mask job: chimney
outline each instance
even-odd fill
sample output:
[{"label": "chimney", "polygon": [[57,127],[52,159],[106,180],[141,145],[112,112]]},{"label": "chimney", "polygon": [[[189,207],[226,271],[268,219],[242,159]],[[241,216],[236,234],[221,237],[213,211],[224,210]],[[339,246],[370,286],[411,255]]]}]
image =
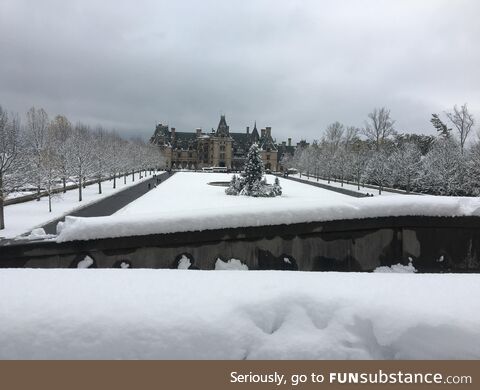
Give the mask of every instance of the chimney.
[{"label": "chimney", "polygon": [[288,145],[290,148],[291,144],[291,138],[288,138]]},{"label": "chimney", "polygon": [[246,130],[247,135],[249,135],[250,134],[249,129],[249,125],[248,127],[247,125]]},{"label": "chimney", "polygon": [[266,129],[265,131],[265,129],[261,129],[261,137],[264,138],[265,136]]},{"label": "chimney", "polygon": [[271,138],[271,127],[266,127],[266,133],[267,137]]},{"label": "chimney", "polygon": [[201,136],[202,129],[201,128],[197,128],[196,131],[196,136],[199,137]]}]

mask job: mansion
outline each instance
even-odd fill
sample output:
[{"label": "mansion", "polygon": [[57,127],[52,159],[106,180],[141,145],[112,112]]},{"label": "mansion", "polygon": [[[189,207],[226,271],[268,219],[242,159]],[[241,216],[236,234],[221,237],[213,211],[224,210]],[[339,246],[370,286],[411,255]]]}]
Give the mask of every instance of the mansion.
[{"label": "mansion", "polygon": [[230,170],[243,170],[247,152],[252,144],[258,143],[265,169],[277,172],[281,168],[279,162],[282,155],[286,152],[293,155],[294,150],[289,139],[288,147],[285,142],[277,146],[271,134],[271,127],[266,127],[259,132],[255,124],[252,132],[248,126],[245,132],[231,132],[223,114],[216,130],[212,129],[211,133],[205,133],[199,128],[194,132],[178,132],[173,127],[169,129],[168,125],[158,124],[150,142],[160,147],[165,160],[166,167],[174,169],[200,169],[210,167],[225,167]]}]

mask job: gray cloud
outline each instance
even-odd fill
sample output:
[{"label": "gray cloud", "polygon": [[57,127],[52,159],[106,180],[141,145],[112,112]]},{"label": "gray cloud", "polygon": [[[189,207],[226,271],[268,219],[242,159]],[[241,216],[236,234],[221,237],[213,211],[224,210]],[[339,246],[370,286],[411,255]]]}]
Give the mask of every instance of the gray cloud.
[{"label": "gray cloud", "polygon": [[433,133],[429,120],[431,113],[447,111],[455,104],[468,103],[476,118],[480,121],[480,53],[478,47],[480,3],[475,0],[375,1],[216,0],[196,1],[36,1],[2,0],[0,20],[0,103],[6,108],[23,113],[32,105],[44,107],[51,115],[63,113],[71,119],[115,128],[127,135],[150,136],[156,122],[166,122],[180,130],[191,130],[197,127],[210,128],[216,126],[220,112],[226,113],[231,129],[238,131],[257,120],[260,126],[271,125],[277,139],[294,138],[319,139],[323,129],[331,122],[338,120],[348,125],[362,126],[367,115],[374,107],[389,106],[399,131]]}]

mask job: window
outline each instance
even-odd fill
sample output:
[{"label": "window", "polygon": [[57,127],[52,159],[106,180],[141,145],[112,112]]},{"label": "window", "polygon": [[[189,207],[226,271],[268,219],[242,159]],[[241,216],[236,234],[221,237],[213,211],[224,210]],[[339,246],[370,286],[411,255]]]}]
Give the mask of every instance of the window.
[{"label": "window", "polygon": [[266,159],[269,160],[270,160],[270,155],[267,154]]}]

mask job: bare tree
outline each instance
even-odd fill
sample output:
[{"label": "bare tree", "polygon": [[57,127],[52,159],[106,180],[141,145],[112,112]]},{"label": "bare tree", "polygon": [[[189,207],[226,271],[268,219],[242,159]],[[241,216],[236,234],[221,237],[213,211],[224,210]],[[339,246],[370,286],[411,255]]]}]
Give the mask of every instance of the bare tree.
[{"label": "bare tree", "polygon": [[379,152],[374,154],[368,163],[364,174],[366,179],[370,182],[378,186],[379,195],[381,195],[383,188],[388,185],[391,181],[392,172],[391,167],[389,160],[389,156],[386,151],[383,150]]},{"label": "bare tree", "polygon": [[27,119],[26,130],[26,134],[30,159],[31,157],[30,173],[37,189],[37,200],[40,201],[40,194],[43,182],[42,174],[43,174],[41,161],[43,150],[47,144],[47,135],[49,123],[48,115],[43,108],[37,109],[35,107],[31,107],[26,115]]},{"label": "bare tree", "polygon": [[375,108],[374,111],[368,114],[369,121],[367,121],[366,126],[363,130],[363,133],[367,138],[375,143],[375,147],[377,151],[380,150],[381,146],[385,139],[395,134],[394,125],[395,121],[391,119],[390,114],[390,110],[384,107],[379,109]]},{"label": "bare tree", "polygon": [[89,128],[85,125],[81,123],[77,123],[74,128],[71,136],[68,141],[68,154],[70,162],[71,171],[75,177],[78,185],[79,195],[79,201],[83,200],[82,190],[86,177],[90,172],[92,161],[92,152],[91,133]]},{"label": "bare tree", "polygon": [[421,164],[421,152],[417,145],[413,143],[407,143],[395,149],[391,155],[390,160],[392,167],[392,175],[394,183],[406,189],[407,193],[411,192],[412,184],[419,175]]},{"label": "bare tree", "polygon": [[56,193],[55,188],[57,180],[60,176],[59,169],[60,165],[58,161],[59,157],[57,150],[58,143],[55,137],[56,135],[52,127],[50,126],[47,132],[45,147],[40,151],[40,166],[38,169],[40,172],[44,188],[48,197],[48,202],[49,212],[52,212],[52,198]]},{"label": "bare tree", "polygon": [[337,151],[340,146],[345,130],[344,126],[338,121],[329,125],[326,130],[324,136],[324,140],[330,149],[332,155],[334,155]]},{"label": "bare tree", "polygon": [[98,185],[98,193],[101,194],[102,192],[102,181],[105,177],[109,170],[108,165],[110,159],[109,158],[110,146],[108,141],[109,139],[107,132],[101,127],[97,127],[97,129],[91,134],[92,138],[92,146],[93,150],[92,159],[92,167],[94,175]]},{"label": "bare tree", "polygon": [[7,195],[17,189],[25,181],[25,176],[22,172],[21,166],[24,161],[22,158],[24,154],[24,144],[20,128],[20,121],[17,114],[9,116],[0,105],[0,230],[5,228],[4,211],[4,202]]},{"label": "bare tree", "polygon": [[50,142],[53,142],[56,150],[57,159],[56,159],[58,172],[62,180],[63,188],[63,192],[66,193],[66,181],[69,175],[68,156],[68,140],[72,133],[72,125],[66,117],[58,114],[50,124],[50,129],[51,133]]},{"label": "bare tree", "polygon": [[475,122],[472,114],[468,113],[467,103],[466,103],[459,108],[455,105],[452,112],[447,112],[446,114],[448,118],[455,127],[459,133],[461,150],[463,155],[465,142]]}]

